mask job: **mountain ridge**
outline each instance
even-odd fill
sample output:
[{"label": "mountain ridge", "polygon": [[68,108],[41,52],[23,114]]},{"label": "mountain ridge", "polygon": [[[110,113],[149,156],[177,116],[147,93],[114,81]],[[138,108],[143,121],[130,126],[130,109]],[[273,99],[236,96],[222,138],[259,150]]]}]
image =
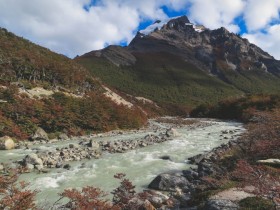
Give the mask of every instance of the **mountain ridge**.
[{"label": "mountain ridge", "polygon": [[[215,30],[211,30],[201,26],[196,26],[190,22],[186,16],[183,16],[163,22],[157,21],[152,26],[148,26],[148,30],[139,31],[127,47],[113,46],[109,46],[102,50],[94,51],[85,54],[74,59],[90,70],[97,76],[118,90],[137,96],[142,96],[156,101],[157,102],[186,104],[192,106],[199,103],[212,103],[230,96],[239,96],[243,94],[268,93],[277,93],[280,89],[279,83],[280,79],[280,61],[276,60],[266,52],[238,35],[231,33],[226,29],[222,27]],[[153,95],[155,91],[159,91],[158,97]],[[158,84],[151,84],[151,80]],[[175,97],[171,100],[170,94]],[[204,82],[198,81],[203,78]],[[161,90],[166,89],[165,93]],[[136,84],[132,84],[132,80]],[[197,80],[193,79],[194,76]]]}]

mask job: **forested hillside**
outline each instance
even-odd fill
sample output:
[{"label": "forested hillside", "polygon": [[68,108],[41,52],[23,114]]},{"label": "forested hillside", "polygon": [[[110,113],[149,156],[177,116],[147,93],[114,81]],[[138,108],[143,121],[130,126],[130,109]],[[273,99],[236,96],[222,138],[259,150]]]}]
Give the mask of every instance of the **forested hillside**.
[{"label": "forested hillside", "polygon": [[139,127],[146,122],[146,115],[135,106],[130,108],[114,102],[110,99],[104,96],[105,91],[102,86],[101,82],[96,80],[86,69],[65,56],[54,53],[47,49],[34,44],[22,38],[18,37],[4,29],[0,29],[0,86],[0,136],[7,135],[20,139],[26,139],[39,127],[43,128],[49,135],[52,139],[61,133],[65,133],[69,135],[80,135],[91,132],[109,131],[107,130],[122,128],[122,129]]}]

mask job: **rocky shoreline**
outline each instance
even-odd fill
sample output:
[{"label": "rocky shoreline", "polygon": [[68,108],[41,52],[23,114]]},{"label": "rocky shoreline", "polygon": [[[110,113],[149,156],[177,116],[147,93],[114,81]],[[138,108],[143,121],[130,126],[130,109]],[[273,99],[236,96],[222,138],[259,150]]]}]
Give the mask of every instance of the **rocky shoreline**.
[{"label": "rocky shoreline", "polygon": [[175,137],[179,135],[174,128],[170,128],[165,131],[165,133],[161,132],[157,135],[151,134],[146,135],[144,138],[129,140],[103,141],[97,141],[92,139],[88,141],[80,141],[78,144],[72,143],[65,147],[59,148],[57,147],[55,151],[41,151],[39,150],[35,153],[30,154],[26,156],[23,160],[18,161],[17,163],[24,167],[26,167],[27,171],[31,171],[34,169],[41,171],[46,172],[45,168],[60,168],[71,169],[69,162],[74,161],[79,161],[85,159],[100,158],[103,153],[122,153],[127,151],[152,145],[160,143],[171,140]]},{"label": "rocky shoreline", "polygon": [[[135,139],[121,140],[106,140],[102,137],[116,137],[125,133],[125,131],[114,131],[106,133],[72,138],[71,140],[78,140],[73,143],[67,143],[71,139],[51,140],[47,141],[43,140],[22,143],[19,147],[30,149],[30,144],[37,145],[44,145],[51,144],[58,141],[64,141],[66,146],[54,148],[50,151],[44,151],[36,147],[32,149],[34,153],[28,154],[22,159],[15,162],[17,166],[25,167],[25,172],[37,171],[43,173],[48,173],[53,168],[60,168],[66,170],[71,170],[71,161],[80,161],[86,159],[95,159],[100,158],[107,153],[122,153],[139,148],[145,147],[171,140],[180,135],[176,129],[186,126],[191,130],[197,128],[203,128],[213,124],[210,122],[203,122],[197,121],[187,125],[172,123],[167,123],[165,119],[165,122],[152,123],[144,131],[149,131],[149,134]],[[197,155],[188,159],[195,167],[191,169],[177,172],[169,172],[158,175],[149,185],[148,193],[153,195],[150,200],[153,206],[166,206],[165,202],[171,199],[174,205],[174,209],[189,208],[189,202],[191,198],[191,194],[197,191],[203,182],[203,177],[219,172],[220,173],[222,169],[215,164],[215,161],[220,158],[220,155],[234,146],[240,143],[238,140],[234,140],[220,146],[205,154]],[[224,131],[220,134],[221,139],[228,139],[227,135],[235,135],[232,131]],[[142,133],[144,129],[141,130],[127,131],[127,133]],[[165,156],[161,159],[169,160],[169,156]],[[6,166],[2,165],[2,172]]]},{"label": "rocky shoreline", "polygon": [[[192,207],[190,204],[191,199],[193,194],[205,190],[207,186],[203,177],[219,174],[226,174],[227,170],[220,165],[216,164],[225,153],[242,144],[242,139],[235,139],[237,140],[232,140],[227,143],[215,148],[209,152],[201,154],[188,158],[189,163],[193,164],[195,166],[190,169],[176,172],[169,172],[163,173],[159,175],[149,184],[148,188],[157,191],[169,193],[171,196],[170,198],[174,199],[177,204],[173,209],[197,209],[197,207]],[[229,200],[210,199],[205,203],[204,209],[223,210],[221,209],[235,210],[239,208],[236,204]]]},{"label": "rocky shoreline", "polygon": [[[182,119],[171,118],[173,121],[165,120],[170,118],[165,118],[163,119],[151,120],[146,128],[143,128],[138,130],[122,131],[118,130],[105,133],[95,134],[79,137],[74,137],[70,138],[66,135],[62,135],[57,139],[49,140],[46,133],[41,129],[39,128],[31,138],[31,141],[20,142],[14,146],[17,149],[32,149],[33,153],[26,155],[23,159],[16,161],[12,164],[12,168],[22,167],[26,173],[31,172],[35,170],[39,172],[47,173],[51,168],[56,168],[71,169],[71,162],[76,161],[80,161],[86,159],[96,159],[100,158],[107,153],[122,153],[139,148],[141,148],[169,141],[180,135],[176,129],[187,126],[191,129],[209,126],[209,123],[203,123],[196,120],[185,120],[186,122],[182,124]],[[106,137],[116,137],[120,135],[134,133],[132,134],[143,133],[148,132],[148,134],[140,138],[124,140],[117,140],[109,141],[103,139]],[[41,150],[39,146],[42,145],[51,145],[58,142],[63,142],[67,143],[69,141],[73,141],[76,143],[70,143],[62,147],[57,147],[52,150]],[[6,165],[2,163],[1,167],[3,172]],[[162,157],[165,158],[169,157]]]}]

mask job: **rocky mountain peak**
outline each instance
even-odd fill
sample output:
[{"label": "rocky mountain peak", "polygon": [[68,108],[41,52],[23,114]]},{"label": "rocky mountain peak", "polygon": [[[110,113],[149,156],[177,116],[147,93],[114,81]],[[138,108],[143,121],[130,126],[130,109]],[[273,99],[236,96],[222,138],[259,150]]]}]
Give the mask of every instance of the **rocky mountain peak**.
[{"label": "rocky mountain peak", "polygon": [[[175,100],[182,101],[188,101],[190,96],[195,101],[216,98],[216,94],[227,95],[232,96],[233,93],[254,93],[263,91],[272,92],[279,92],[280,88],[279,84],[280,78],[280,63],[267,53],[238,34],[232,33],[223,27],[213,30],[208,29],[203,26],[191,23],[186,16],[162,20],[157,20],[145,29],[138,32],[136,36],[127,47],[108,47],[95,53],[93,57],[84,55],[79,59],[88,67],[90,62],[90,68],[120,90],[129,91],[132,95],[136,93],[139,95],[155,100],[162,100],[162,96],[168,102],[172,101],[172,97],[179,97]],[[99,65],[108,61],[108,65],[102,69]],[[160,90],[168,90],[168,94],[164,93],[161,95]],[[98,59],[98,65],[93,64]],[[211,95],[204,94],[211,92]]]},{"label": "rocky mountain peak", "polygon": [[240,36],[230,32],[224,27],[213,30],[208,29],[203,26],[196,25],[190,22],[186,16],[182,16],[163,21],[157,21],[151,26],[144,30],[139,32],[137,36],[132,41],[128,47],[132,52],[139,52],[143,53],[156,52],[164,52],[176,55],[181,57],[186,61],[212,74],[220,76],[225,69],[235,71],[250,71],[252,70],[268,72],[276,75],[280,75],[280,62],[278,62],[270,55]]},{"label": "rocky mountain peak", "polygon": [[190,23],[189,19],[185,16],[182,16],[174,19],[172,19],[162,28],[168,29],[180,31],[183,31],[187,29],[185,28],[193,27],[194,29],[194,25]]},{"label": "rocky mountain peak", "polygon": [[179,17],[172,19],[167,23],[169,24],[173,24],[171,23],[181,25],[185,25],[189,23],[190,23],[190,22],[187,16],[183,16]]},{"label": "rocky mountain peak", "polygon": [[161,21],[162,20],[157,20],[153,23],[155,24],[159,24]]},{"label": "rocky mountain peak", "polygon": [[153,24],[149,26],[145,29],[139,31],[139,34],[142,34],[142,36],[151,34],[152,33],[159,30],[168,28],[171,29],[181,30],[185,28],[186,28],[186,26],[192,25],[187,17],[188,16],[179,16],[181,17],[170,18],[162,20],[156,20]]},{"label": "rocky mountain peak", "polygon": [[211,31],[212,36],[216,36],[216,37],[220,36],[225,37],[229,37],[234,35],[235,37],[235,34],[234,34],[229,31],[224,27],[222,27]]}]

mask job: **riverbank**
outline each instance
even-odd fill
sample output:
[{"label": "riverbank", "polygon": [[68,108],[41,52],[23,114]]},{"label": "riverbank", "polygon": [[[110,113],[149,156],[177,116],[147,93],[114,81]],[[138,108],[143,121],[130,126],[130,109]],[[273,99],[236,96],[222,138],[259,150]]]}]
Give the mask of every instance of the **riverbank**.
[{"label": "riverbank", "polygon": [[[46,173],[37,173],[36,170],[32,173],[24,174],[19,178],[22,180],[31,180],[31,188],[36,189],[40,188],[42,192],[39,193],[37,198],[40,203],[44,203],[46,198],[50,202],[55,201],[57,194],[67,188],[79,188],[85,186],[93,186],[98,187],[105,191],[109,192],[116,188],[119,184],[112,178],[115,173],[126,173],[128,179],[131,179],[136,186],[137,191],[145,190],[147,186],[157,175],[166,171],[185,170],[192,166],[186,162],[186,158],[208,151],[222,144],[227,142],[232,138],[236,139],[244,130],[242,124],[234,122],[227,122],[204,119],[199,119],[194,123],[187,125],[168,124],[165,117],[165,122],[153,122],[152,127],[146,132],[131,132],[109,136],[97,137],[102,142],[126,141],[144,138],[146,136],[157,135],[163,132],[166,136],[166,129],[175,128],[180,135],[165,142],[125,151],[124,153],[113,153],[105,152],[100,159],[86,159],[78,161],[68,162],[71,166],[68,170],[61,168],[52,168]],[[47,144],[39,145],[33,145],[38,148],[42,150],[49,149],[63,148],[70,143],[72,144],[75,142],[63,141],[51,146]],[[34,148],[30,148],[27,150],[19,150],[19,151],[32,153]]]},{"label": "riverbank", "polygon": [[192,169],[184,170],[174,173],[165,173],[158,176],[150,183],[149,188],[171,193],[178,206],[183,209],[195,208],[196,209],[213,209],[217,210],[232,209],[245,209],[249,208],[270,210],[280,209],[280,172],[279,147],[279,125],[280,127],[279,109],[265,112],[255,112],[246,125],[247,131],[243,136],[218,147],[207,153],[194,156],[189,159],[190,163],[196,165]]},{"label": "riverbank", "polygon": [[[124,153],[124,152],[157,144],[172,140],[174,137],[178,137],[179,135],[176,129],[188,126],[190,128],[197,128],[209,125],[209,123],[201,122],[197,120],[166,117],[164,118],[159,118],[152,120],[150,120],[147,126],[137,130],[115,130],[104,133],[93,134],[85,136],[66,138],[47,140],[43,138],[38,138],[37,140],[27,141],[21,141],[16,144],[16,148],[27,152],[27,155],[21,160],[14,161],[15,167],[24,167],[26,172],[30,172],[34,169],[36,169],[40,172],[47,172],[46,168],[62,168],[69,169],[70,167],[69,162],[78,161],[85,159],[100,158],[102,154],[111,153]],[[131,136],[134,136],[130,139],[125,138],[121,139],[118,137]]]}]

